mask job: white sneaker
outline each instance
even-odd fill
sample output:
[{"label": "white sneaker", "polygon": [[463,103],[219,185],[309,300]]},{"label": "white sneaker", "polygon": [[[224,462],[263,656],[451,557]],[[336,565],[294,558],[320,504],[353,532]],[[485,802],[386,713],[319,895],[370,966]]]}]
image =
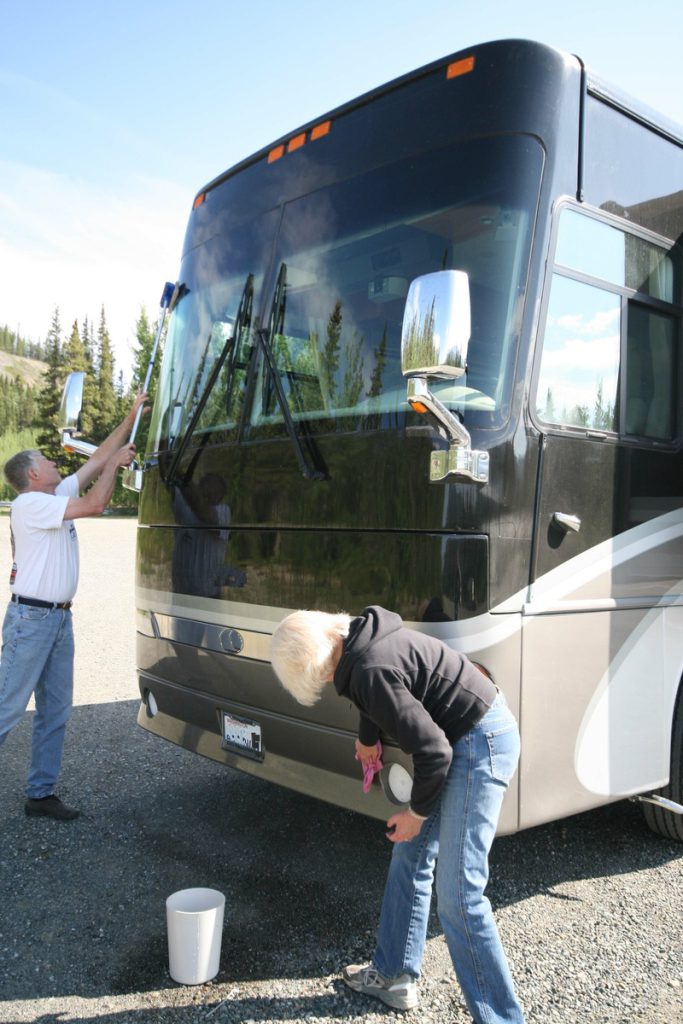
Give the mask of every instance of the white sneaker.
[{"label": "white sneaker", "polygon": [[387,1005],[395,1009],[406,1010],[416,1007],[418,1003],[416,979],[407,973],[395,978],[385,978],[371,963],[369,965],[350,965],[344,968],[342,975],[343,981],[353,990],[379,999]]}]

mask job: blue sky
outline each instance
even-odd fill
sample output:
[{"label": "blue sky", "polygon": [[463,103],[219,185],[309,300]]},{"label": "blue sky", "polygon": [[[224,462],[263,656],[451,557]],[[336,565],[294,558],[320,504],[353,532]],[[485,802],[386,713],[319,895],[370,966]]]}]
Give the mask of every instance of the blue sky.
[{"label": "blue sky", "polygon": [[186,218],[193,198],[201,186],[239,160],[330,109],[401,74],[480,41],[512,37],[536,39],[581,56],[594,72],[683,124],[682,0],[657,0],[639,9],[613,0],[574,0],[566,5],[528,0],[467,3],[457,0],[316,0],[197,0],[193,1],[99,0],[0,0],[3,45],[0,66],[0,321],[35,339],[45,337],[56,304],[66,334],[75,318],[97,320],[104,303],[119,366],[128,378],[135,321],[142,304],[155,316],[164,280],[176,278]]}]

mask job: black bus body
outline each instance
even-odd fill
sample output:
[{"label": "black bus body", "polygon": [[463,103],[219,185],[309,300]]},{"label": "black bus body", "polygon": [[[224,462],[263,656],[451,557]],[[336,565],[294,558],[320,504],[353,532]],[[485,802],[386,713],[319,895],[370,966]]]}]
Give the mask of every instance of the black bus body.
[{"label": "black bus body", "polygon": [[[312,709],[296,705],[276,681],[269,660],[269,638],[278,620],[297,607],[356,613],[373,602],[399,612],[407,624],[456,644],[494,676],[520,721],[523,753],[500,823],[506,833],[613,800],[661,789],[680,798],[680,682],[683,672],[683,460],[681,456],[681,237],[683,233],[683,146],[680,130],[607,88],[575,58],[527,40],[479,45],[409,74],[295,131],[211,182],[196,197],[188,226],[144,467],[137,552],[138,662],[143,728],[226,765],[381,818],[401,799],[410,761],[388,738],[383,783],[364,796],[353,754],[357,713],[331,693]],[[432,382],[433,392],[470,433],[474,449],[488,454],[487,480],[434,474],[431,462],[450,446],[441,428],[408,404],[401,362],[402,325],[409,286],[420,276],[453,269],[468,275],[472,326],[464,378]],[[667,812],[650,809],[650,824],[677,836],[681,825]]]}]

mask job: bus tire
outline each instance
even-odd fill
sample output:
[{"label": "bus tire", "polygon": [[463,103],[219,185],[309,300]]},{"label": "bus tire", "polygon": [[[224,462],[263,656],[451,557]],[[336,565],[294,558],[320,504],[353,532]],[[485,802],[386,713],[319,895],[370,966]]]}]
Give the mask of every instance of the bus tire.
[{"label": "bus tire", "polygon": [[[679,803],[683,803],[683,686],[680,686],[673,717],[670,777],[668,785],[657,791],[659,795]],[[668,839],[683,841],[683,816],[644,802],[642,806],[646,823],[655,832]]]}]

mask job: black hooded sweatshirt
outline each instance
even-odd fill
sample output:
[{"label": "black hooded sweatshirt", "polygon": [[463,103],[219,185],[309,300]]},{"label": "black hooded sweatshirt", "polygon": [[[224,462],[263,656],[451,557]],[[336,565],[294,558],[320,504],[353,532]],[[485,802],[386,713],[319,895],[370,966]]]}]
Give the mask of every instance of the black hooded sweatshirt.
[{"label": "black hooded sweatshirt", "polygon": [[401,750],[413,757],[414,778],[410,806],[417,815],[428,816],[436,805],[452,759],[452,745],[485,715],[497,695],[496,685],[464,656],[436,638],[405,627],[399,615],[377,606],[370,606],[352,621],[334,677],[334,684],[339,695],[349,699],[360,711],[359,739],[364,745],[373,746],[382,733],[396,741]]}]

